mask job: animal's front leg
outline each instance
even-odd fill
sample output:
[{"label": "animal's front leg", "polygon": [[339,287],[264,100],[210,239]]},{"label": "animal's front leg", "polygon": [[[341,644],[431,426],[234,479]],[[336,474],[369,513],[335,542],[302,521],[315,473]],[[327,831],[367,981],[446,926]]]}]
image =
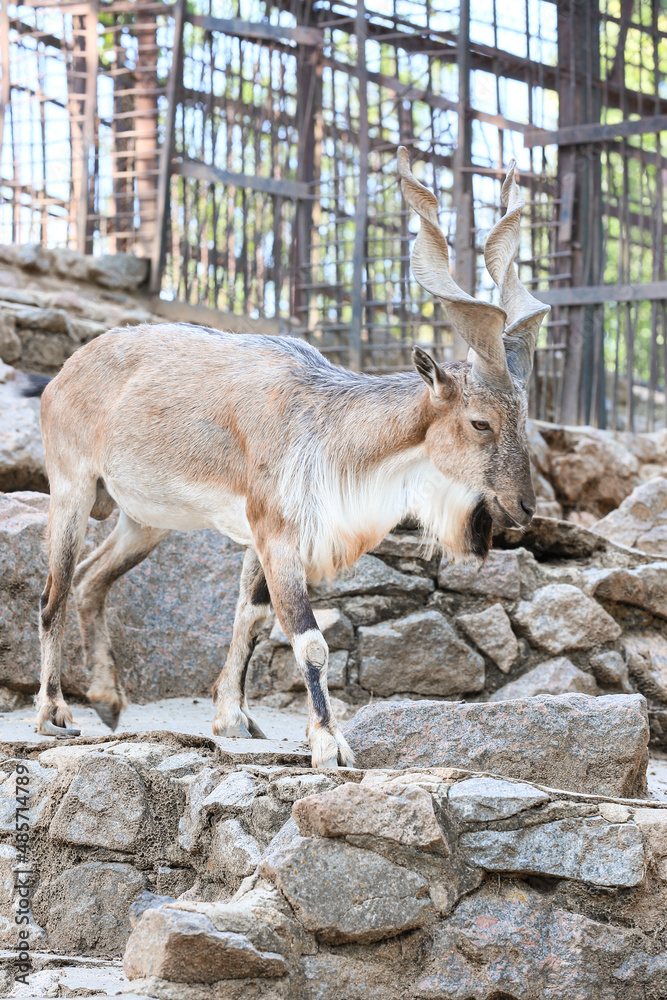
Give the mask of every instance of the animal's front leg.
[{"label": "animal's front leg", "polygon": [[354,757],[335,720],[329,699],[327,683],[328,646],[317,625],[307,594],[305,571],[297,552],[291,547],[278,543],[272,543],[263,555],[264,567],[273,605],[279,620],[291,643],[297,662],[305,680],[309,704],[309,719],[306,733],[312,754],[312,766],[322,768],[354,764]]},{"label": "animal's front leg", "polygon": [[245,694],[245,683],[248,664],[253,646],[253,634],[259,623],[263,622],[270,610],[270,600],[263,569],[254,549],[248,548],[245,553],[232,637],[226,662],[220,675],[213,688],[213,696],[216,707],[216,714],[213,723],[213,731],[216,735],[226,737],[265,738],[263,732],[251,716]]}]

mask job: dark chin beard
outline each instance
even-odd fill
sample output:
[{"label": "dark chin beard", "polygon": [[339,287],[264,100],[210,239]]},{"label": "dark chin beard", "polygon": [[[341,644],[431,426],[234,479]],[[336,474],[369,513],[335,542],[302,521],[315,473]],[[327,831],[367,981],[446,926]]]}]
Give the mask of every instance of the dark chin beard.
[{"label": "dark chin beard", "polygon": [[486,508],[484,500],[480,500],[470,515],[466,530],[468,551],[483,560],[487,557],[491,545],[493,521]]}]

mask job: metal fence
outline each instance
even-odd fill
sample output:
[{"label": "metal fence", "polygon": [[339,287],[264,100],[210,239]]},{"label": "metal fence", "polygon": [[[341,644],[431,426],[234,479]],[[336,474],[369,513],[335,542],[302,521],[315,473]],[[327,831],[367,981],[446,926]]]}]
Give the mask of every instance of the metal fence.
[{"label": "metal fence", "polygon": [[662,191],[667,165],[667,15],[660,0],[520,0],[515,4],[437,0],[283,0],[175,0],[174,4],[129,0],[12,4],[0,0],[1,121],[0,240],[138,253],[151,258],[153,289],[167,297],[264,322],[268,329],[304,335],[336,362],[377,374],[407,366],[413,341],[431,347],[441,360],[461,355],[441,305],[426,296],[410,276],[409,252],[416,225],[406,212],[396,182],[396,145],[410,146],[417,175],[437,191],[460,285],[486,298],[494,294],[481,257],[485,235],[498,217],[501,176],[509,159],[516,156],[527,198],[520,262],[522,280],[554,306],[539,342],[530,411],[545,419],[651,429],[665,424],[665,209]]}]

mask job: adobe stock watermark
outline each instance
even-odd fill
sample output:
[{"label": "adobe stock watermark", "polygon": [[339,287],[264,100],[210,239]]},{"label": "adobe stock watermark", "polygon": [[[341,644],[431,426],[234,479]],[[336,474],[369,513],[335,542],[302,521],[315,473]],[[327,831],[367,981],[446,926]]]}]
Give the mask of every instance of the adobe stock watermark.
[{"label": "adobe stock watermark", "polygon": [[31,920],[30,897],[34,881],[34,875],[30,858],[30,827],[29,814],[30,782],[29,769],[26,763],[18,762],[16,768],[15,842],[17,855],[14,867],[15,922],[18,927],[18,937],[16,946],[15,981],[28,986],[28,975],[31,969],[28,947],[29,932],[28,927]]}]

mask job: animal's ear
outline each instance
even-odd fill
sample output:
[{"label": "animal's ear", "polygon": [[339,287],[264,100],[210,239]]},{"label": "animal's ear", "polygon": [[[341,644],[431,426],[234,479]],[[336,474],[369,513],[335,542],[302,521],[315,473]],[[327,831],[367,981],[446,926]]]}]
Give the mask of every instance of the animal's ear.
[{"label": "animal's ear", "polygon": [[429,388],[433,397],[440,401],[451,399],[456,394],[456,384],[449,374],[439,366],[429,354],[417,346],[414,346],[412,354],[413,363],[417,371]]}]

